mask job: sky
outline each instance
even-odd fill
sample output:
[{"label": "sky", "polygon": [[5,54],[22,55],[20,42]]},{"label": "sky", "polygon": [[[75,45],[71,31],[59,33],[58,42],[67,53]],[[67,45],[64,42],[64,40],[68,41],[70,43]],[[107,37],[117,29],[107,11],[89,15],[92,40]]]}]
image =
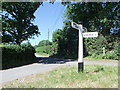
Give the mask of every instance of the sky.
[{"label": "sky", "polygon": [[43,40],[47,40],[48,38],[48,28],[49,30],[49,40],[52,41],[52,34],[55,30],[60,29],[62,29],[63,25],[64,17],[65,10],[65,6],[61,5],[61,2],[56,2],[53,4],[52,4],[48,2],[44,2],[43,5],[42,7],[42,5],[38,8],[34,14],[35,16],[36,17],[34,22],[33,23],[38,26],[39,30],[41,34],[37,37],[38,36],[33,36],[36,38],[32,39],[29,39],[29,41],[33,46],[38,44],[39,42]]}]

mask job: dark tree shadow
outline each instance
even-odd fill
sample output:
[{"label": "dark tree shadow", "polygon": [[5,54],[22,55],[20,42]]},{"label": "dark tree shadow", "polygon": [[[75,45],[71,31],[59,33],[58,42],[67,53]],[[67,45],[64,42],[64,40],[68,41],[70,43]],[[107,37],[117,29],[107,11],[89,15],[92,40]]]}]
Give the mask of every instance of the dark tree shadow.
[{"label": "dark tree shadow", "polygon": [[60,59],[49,57],[37,57],[37,63],[50,64],[63,64],[67,62],[74,61],[76,60],[70,59]]}]

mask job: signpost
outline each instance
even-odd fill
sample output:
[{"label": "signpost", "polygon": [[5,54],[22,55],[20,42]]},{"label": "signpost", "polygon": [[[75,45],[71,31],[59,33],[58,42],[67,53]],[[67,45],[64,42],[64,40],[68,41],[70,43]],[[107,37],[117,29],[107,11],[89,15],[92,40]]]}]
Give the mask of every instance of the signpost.
[{"label": "signpost", "polygon": [[98,32],[85,32],[87,33],[83,33],[83,37],[85,38],[92,37],[98,37]]},{"label": "signpost", "polygon": [[84,30],[82,25],[80,24],[78,24],[74,22],[70,23],[72,24],[72,27],[78,30],[79,30],[79,43],[78,47],[79,45],[78,56],[78,72],[83,72],[84,68],[83,54],[83,38],[93,37],[97,37],[98,36],[98,32],[88,32],[82,33]]}]

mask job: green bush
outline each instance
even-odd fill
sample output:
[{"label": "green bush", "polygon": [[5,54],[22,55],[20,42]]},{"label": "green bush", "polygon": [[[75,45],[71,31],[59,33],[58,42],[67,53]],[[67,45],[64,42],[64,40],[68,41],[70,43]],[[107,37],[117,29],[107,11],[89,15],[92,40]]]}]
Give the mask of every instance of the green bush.
[{"label": "green bush", "polygon": [[114,51],[110,51],[112,52],[107,52],[103,59],[117,59],[117,56]]},{"label": "green bush", "polygon": [[26,64],[33,63],[35,61],[35,57],[34,52],[35,54],[35,49],[28,43],[26,44],[24,44],[20,46],[15,44],[7,44],[3,46],[5,47],[2,47],[2,69],[5,69],[18,66]]},{"label": "green bush", "polygon": [[44,46],[40,47],[37,47],[36,50],[37,53],[46,53],[46,47]]},{"label": "green bush", "polygon": [[[109,48],[108,43],[105,37],[101,35],[100,35],[96,38],[85,38],[85,46],[87,51],[90,56],[92,55],[94,56],[99,55],[103,53],[103,47],[105,47],[106,51],[110,51],[107,49]],[[93,55],[93,54],[94,54],[95,55]]]},{"label": "green bush", "polygon": [[[111,42],[108,37],[106,38],[105,36],[101,35],[100,35],[96,38],[86,38],[85,41],[85,47],[88,53],[88,55],[92,57],[92,58],[101,59],[110,59],[119,60],[120,58],[120,43],[115,42],[117,41]],[[105,49],[105,55],[103,55],[103,46]]]},{"label": "green bush", "polygon": [[110,51],[105,54],[106,55],[100,54],[101,55],[94,54],[91,56],[92,58],[101,59],[110,59],[119,60],[117,54],[116,55],[115,51]]},{"label": "green bush", "polygon": [[36,52],[42,54],[40,53],[45,53],[50,55],[50,56],[57,53],[55,46],[51,45],[47,45],[49,46],[44,46],[38,47],[36,48]]},{"label": "green bush", "polygon": [[120,43],[116,43],[115,46],[114,50],[116,55],[117,55],[117,59],[120,60]]}]

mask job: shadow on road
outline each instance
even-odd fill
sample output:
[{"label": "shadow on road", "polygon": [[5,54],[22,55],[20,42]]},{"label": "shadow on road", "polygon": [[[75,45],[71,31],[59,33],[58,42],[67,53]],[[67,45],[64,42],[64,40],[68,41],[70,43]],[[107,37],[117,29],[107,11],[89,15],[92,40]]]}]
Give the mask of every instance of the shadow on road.
[{"label": "shadow on road", "polygon": [[74,61],[76,60],[70,59],[60,59],[49,57],[37,57],[38,63],[49,64],[63,64],[67,62]]}]

